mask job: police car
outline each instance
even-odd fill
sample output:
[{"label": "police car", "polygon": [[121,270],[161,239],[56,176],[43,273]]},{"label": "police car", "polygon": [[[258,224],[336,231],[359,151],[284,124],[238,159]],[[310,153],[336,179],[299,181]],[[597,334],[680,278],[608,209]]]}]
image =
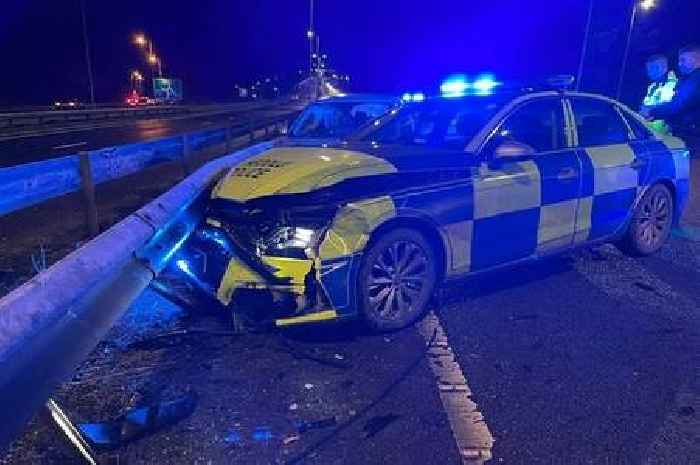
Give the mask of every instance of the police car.
[{"label": "police car", "polygon": [[209,251],[207,275],[199,278],[209,282],[219,302],[260,321],[274,321],[278,326],[359,317],[377,331],[395,330],[411,324],[423,314],[437,286],[443,282],[485,272],[601,242],[613,242],[628,254],[645,255],[659,251],[682,213],[689,193],[689,153],[681,140],[654,134],[639,116],[623,104],[602,96],[561,90],[526,92],[499,89],[496,82],[486,80],[443,85],[445,96],[407,104],[386,114],[334,147],[276,147],[232,169],[213,189],[205,223],[198,231],[199,249]]}]

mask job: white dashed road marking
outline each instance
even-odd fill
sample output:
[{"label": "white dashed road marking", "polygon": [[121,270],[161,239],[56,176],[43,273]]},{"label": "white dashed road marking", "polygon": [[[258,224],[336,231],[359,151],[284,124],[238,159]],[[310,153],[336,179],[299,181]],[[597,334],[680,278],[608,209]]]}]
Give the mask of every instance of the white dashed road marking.
[{"label": "white dashed road marking", "polygon": [[430,312],[417,326],[420,333],[427,342],[431,344],[428,350],[428,361],[437,381],[439,393],[443,407],[447,415],[462,461],[466,465],[480,465],[493,457],[491,452],[494,440],[484,419],[477,406],[471,399],[472,393],[450,346],[445,332],[438,318],[434,313]]}]

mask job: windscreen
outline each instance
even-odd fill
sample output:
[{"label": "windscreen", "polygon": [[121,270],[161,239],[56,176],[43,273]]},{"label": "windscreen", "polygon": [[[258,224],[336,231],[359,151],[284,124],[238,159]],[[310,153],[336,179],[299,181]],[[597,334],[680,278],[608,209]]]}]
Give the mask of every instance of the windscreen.
[{"label": "windscreen", "polygon": [[469,142],[505,104],[509,99],[493,97],[477,97],[456,100],[452,101],[443,99],[424,103],[419,103],[408,105],[382,125],[369,129],[360,136],[361,140],[383,144],[418,145],[435,146],[463,149]]},{"label": "windscreen", "polygon": [[375,119],[384,114],[391,106],[391,102],[322,102],[311,105],[299,116],[290,129],[289,136],[295,138],[334,138],[347,136],[366,123]]}]

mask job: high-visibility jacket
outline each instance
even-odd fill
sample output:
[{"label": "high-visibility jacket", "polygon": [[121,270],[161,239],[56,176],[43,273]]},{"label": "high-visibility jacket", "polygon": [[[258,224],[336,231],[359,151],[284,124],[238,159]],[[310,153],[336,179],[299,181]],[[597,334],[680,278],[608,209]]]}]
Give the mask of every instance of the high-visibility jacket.
[{"label": "high-visibility jacket", "polygon": [[677,77],[674,71],[670,71],[668,74],[666,79],[662,81],[653,82],[648,88],[647,94],[643,102],[643,106],[655,106],[669,102],[673,99],[678,81]]},{"label": "high-visibility jacket", "polygon": [[[643,105],[649,107],[655,107],[670,102],[674,97],[678,81],[677,77],[674,71],[669,71],[665,80],[661,81],[656,81],[649,85],[648,90],[643,102]],[[665,121],[657,119],[650,123],[655,130],[660,133],[670,134],[671,129]]]}]

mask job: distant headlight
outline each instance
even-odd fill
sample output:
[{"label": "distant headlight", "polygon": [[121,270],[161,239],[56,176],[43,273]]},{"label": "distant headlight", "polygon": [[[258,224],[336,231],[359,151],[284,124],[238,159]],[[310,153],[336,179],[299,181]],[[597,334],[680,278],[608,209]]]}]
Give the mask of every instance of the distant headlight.
[{"label": "distant headlight", "polygon": [[258,253],[270,256],[296,258],[304,259],[309,257],[311,252],[315,247],[318,241],[320,234],[316,231],[308,228],[298,227],[279,227],[272,233],[258,243]]}]

